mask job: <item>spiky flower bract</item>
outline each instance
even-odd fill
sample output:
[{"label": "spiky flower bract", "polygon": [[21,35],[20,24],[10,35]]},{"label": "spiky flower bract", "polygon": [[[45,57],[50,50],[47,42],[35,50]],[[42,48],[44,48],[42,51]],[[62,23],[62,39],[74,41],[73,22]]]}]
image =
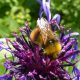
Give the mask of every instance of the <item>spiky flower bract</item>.
[{"label": "spiky flower bract", "polygon": [[[61,45],[61,49],[57,57],[54,59],[50,56],[49,55],[45,55],[41,47],[30,40],[30,35],[32,31],[29,27],[28,23],[26,22],[24,27],[20,29],[21,34],[19,37],[16,33],[12,34],[14,35],[16,39],[15,41],[11,41],[10,39],[6,39],[7,44],[8,44],[7,47],[3,46],[3,43],[0,43],[0,50],[5,49],[9,51],[13,56],[13,60],[9,60],[6,56],[6,62],[4,64],[5,67],[8,72],[8,73],[2,76],[0,76],[0,80],[13,80],[11,79],[15,78],[15,80],[79,80],[80,75],[80,71],[77,69],[75,64],[78,62],[77,57],[80,52],[80,50],[78,50],[78,43],[77,39],[72,36],[77,36],[80,34],[77,32],[70,32],[68,33],[66,29],[61,25],[60,24],[60,16],[61,15],[57,14],[51,19],[51,15],[50,11],[49,6],[47,6],[48,1],[50,5],[50,0],[43,0],[42,1],[38,0],[38,1],[40,4],[41,5],[40,18],[42,18],[42,13],[45,12],[49,24],[52,28],[53,31],[58,32],[59,32],[59,40]],[[72,71],[72,75],[70,75],[68,71],[64,68],[66,67],[70,67],[71,65],[73,69]],[[10,47],[8,43],[11,43],[11,45],[14,47],[12,48]]]}]

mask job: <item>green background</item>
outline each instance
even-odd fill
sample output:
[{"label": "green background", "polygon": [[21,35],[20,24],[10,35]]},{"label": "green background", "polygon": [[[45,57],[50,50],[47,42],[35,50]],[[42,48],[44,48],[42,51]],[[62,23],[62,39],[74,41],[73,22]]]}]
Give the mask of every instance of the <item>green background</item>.
[{"label": "green background", "polygon": [[[35,1],[37,0],[0,0],[0,37],[12,37],[12,33],[15,32],[19,33],[19,28],[23,26],[24,26],[24,22],[27,21],[28,21],[31,28],[34,28],[36,24],[36,20],[38,19],[39,15],[39,4]],[[72,28],[73,31],[78,31],[79,33],[80,29],[80,0],[51,0],[51,9],[52,17],[57,13],[59,13],[61,16],[61,24],[68,28]]]}]

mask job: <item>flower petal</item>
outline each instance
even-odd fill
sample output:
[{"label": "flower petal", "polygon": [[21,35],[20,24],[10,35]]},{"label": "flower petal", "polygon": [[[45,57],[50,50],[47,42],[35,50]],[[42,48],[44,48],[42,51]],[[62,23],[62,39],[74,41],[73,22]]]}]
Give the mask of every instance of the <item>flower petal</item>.
[{"label": "flower petal", "polygon": [[[78,42],[75,42],[74,45],[74,50],[78,50]],[[78,53],[75,54],[71,57],[73,61],[76,57],[77,55],[77,54]]]},{"label": "flower petal", "polygon": [[0,50],[6,49],[4,50],[9,50],[9,47],[2,42],[0,42]]},{"label": "flower petal", "polygon": [[48,21],[50,22],[51,18],[50,5],[50,0],[45,1],[47,0],[44,0],[40,1],[42,0],[37,0],[37,1],[40,5],[40,15],[39,15],[41,19],[43,12],[44,12],[46,16]]},{"label": "flower petal", "polygon": [[0,76],[0,80],[12,80],[12,77],[9,75],[8,74]]},{"label": "flower petal", "polygon": [[65,35],[63,39],[64,41],[70,37],[75,36],[76,36],[80,35],[78,32],[74,32],[72,33],[71,33],[67,35]]},{"label": "flower petal", "polygon": [[76,54],[80,53],[80,50],[70,50],[68,51],[67,51],[65,55],[63,55],[65,56],[60,59],[63,61],[65,61],[66,60],[75,54]]},{"label": "flower petal", "polygon": [[74,75],[73,79],[71,80],[80,80],[80,72],[77,67],[74,66],[73,69],[73,71],[72,71]]},{"label": "flower petal", "polygon": [[55,14],[53,18],[51,19],[54,20],[59,24],[60,22],[61,16],[59,14]]},{"label": "flower petal", "polygon": [[43,9],[47,17],[47,19],[50,23],[51,18],[50,5],[50,1],[48,0],[49,1],[44,0],[42,1],[43,7]]}]

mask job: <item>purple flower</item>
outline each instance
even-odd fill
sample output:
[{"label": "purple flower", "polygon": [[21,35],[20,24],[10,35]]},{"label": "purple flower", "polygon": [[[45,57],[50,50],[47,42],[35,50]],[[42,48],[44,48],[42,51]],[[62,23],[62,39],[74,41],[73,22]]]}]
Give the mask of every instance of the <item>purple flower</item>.
[{"label": "purple flower", "polygon": [[50,22],[51,18],[50,5],[50,0],[37,0],[37,1],[40,5],[41,6],[40,9],[40,19],[42,16],[44,12],[46,16],[48,21]]},{"label": "purple flower", "polygon": [[[38,0],[41,6],[41,11],[40,15],[41,15],[37,22],[38,26],[40,26],[39,28],[43,30],[44,29],[43,33],[46,34],[47,33],[46,30],[47,29],[51,30],[52,33],[59,31],[59,34],[58,39],[55,37],[59,42],[61,46],[61,49],[58,54],[56,58],[52,58],[52,56],[50,55],[45,55],[44,52],[44,47],[39,45],[36,43],[32,41],[30,36],[32,31],[29,27],[28,23],[26,22],[24,27],[20,29],[21,34],[19,37],[15,32],[13,35],[16,39],[15,41],[11,41],[8,39],[6,39],[7,44],[8,44],[8,51],[10,51],[13,56],[13,60],[10,60],[6,58],[6,63],[5,61],[4,65],[7,71],[8,69],[9,74],[5,75],[4,76],[0,76],[0,80],[8,80],[10,77],[10,80],[11,80],[14,76],[15,80],[79,80],[80,75],[80,71],[77,69],[75,64],[78,62],[76,58],[80,52],[80,50],[78,48],[78,42],[76,38],[74,38],[74,36],[78,36],[80,34],[77,32],[67,33],[66,34],[67,30],[65,30],[63,26],[59,25],[60,19],[60,15],[58,14],[55,15],[51,21],[51,15],[49,7],[50,5],[50,0]],[[73,69],[72,72],[72,77],[69,73],[65,68],[66,67],[70,67],[71,65]],[[42,12],[46,12],[45,13],[47,17],[47,20],[43,18],[42,17]],[[7,49],[7,47],[5,48],[5,45],[3,46],[2,42],[0,47],[1,49]],[[51,44],[53,40],[50,40],[50,44],[49,42],[48,45],[53,45]],[[8,43],[11,43],[11,45],[14,47],[12,48],[10,47]],[[49,37],[53,34],[47,34],[48,38]],[[45,48],[47,46],[46,44]],[[6,77],[8,75],[7,79]],[[48,2],[48,6],[47,4]],[[45,33],[44,32],[45,30]],[[55,49],[56,51],[56,48]]]},{"label": "purple flower", "polygon": [[80,80],[80,72],[74,65],[73,70],[73,74],[74,76],[72,80]]},{"label": "purple flower", "polygon": [[53,17],[52,21],[55,20],[59,25],[60,22],[60,18],[62,17],[58,14],[57,14]]},{"label": "purple flower", "polygon": [[4,43],[2,42],[0,42],[0,51],[4,49],[9,50],[8,46],[4,45]]},{"label": "purple flower", "polygon": [[[8,46],[10,50],[8,51],[11,51],[14,56],[14,60],[12,61],[7,59],[5,63],[4,64],[5,68],[9,71],[10,75],[12,72],[12,76],[15,77],[16,80],[32,80],[30,79],[37,80],[51,80],[55,79],[54,80],[58,79],[67,80],[71,80],[70,74],[65,69],[66,66],[72,66],[74,69],[75,63],[72,63],[71,60],[73,58],[70,58],[76,54],[77,57],[78,53],[80,53],[80,50],[76,49],[77,44],[76,43],[76,39],[71,37],[72,36],[74,36],[73,33],[70,33],[70,36],[68,36],[69,34],[66,35],[64,32],[64,29],[61,33],[60,31],[60,40],[62,47],[62,48],[57,58],[55,59],[50,58],[52,57],[46,56],[43,54],[43,51],[39,45],[35,44],[31,41],[29,36],[30,36],[31,31],[29,27],[26,23],[24,28],[20,29],[21,33],[21,36],[18,36],[16,33],[12,34],[16,37],[16,41],[11,42],[9,39],[6,39],[8,44],[8,42],[10,42],[14,48],[13,49]],[[28,36],[28,40],[26,39],[26,35]],[[63,64],[63,62],[66,62],[66,64]],[[62,37],[61,35],[64,33],[64,34]],[[75,58],[74,61],[75,62],[76,62]],[[60,30],[62,30],[61,28]],[[66,37],[66,41],[65,39]],[[57,22],[56,23],[57,25]],[[75,70],[76,72],[76,69]]]},{"label": "purple flower", "polygon": [[5,74],[7,75],[4,75],[0,76],[0,80],[12,80],[12,79],[11,75]]}]

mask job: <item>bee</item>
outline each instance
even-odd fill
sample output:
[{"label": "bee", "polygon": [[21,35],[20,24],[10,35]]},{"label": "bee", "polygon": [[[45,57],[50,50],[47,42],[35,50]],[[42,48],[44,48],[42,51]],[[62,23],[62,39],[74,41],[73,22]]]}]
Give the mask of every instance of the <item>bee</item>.
[{"label": "bee", "polygon": [[58,57],[56,56],[58,56],[60,51],[61,51],[61,44],[57,35],[56,32],[53,32],[50,25],[46,19],[42,18],[40,19],[38,19],[37,22],[37,27],[34,29],[33,30],[30,35],[30,37],[31,41],[38,45],[42,48],[43,48],[43,53],[46,55],[52,56],[54,59]]}]

